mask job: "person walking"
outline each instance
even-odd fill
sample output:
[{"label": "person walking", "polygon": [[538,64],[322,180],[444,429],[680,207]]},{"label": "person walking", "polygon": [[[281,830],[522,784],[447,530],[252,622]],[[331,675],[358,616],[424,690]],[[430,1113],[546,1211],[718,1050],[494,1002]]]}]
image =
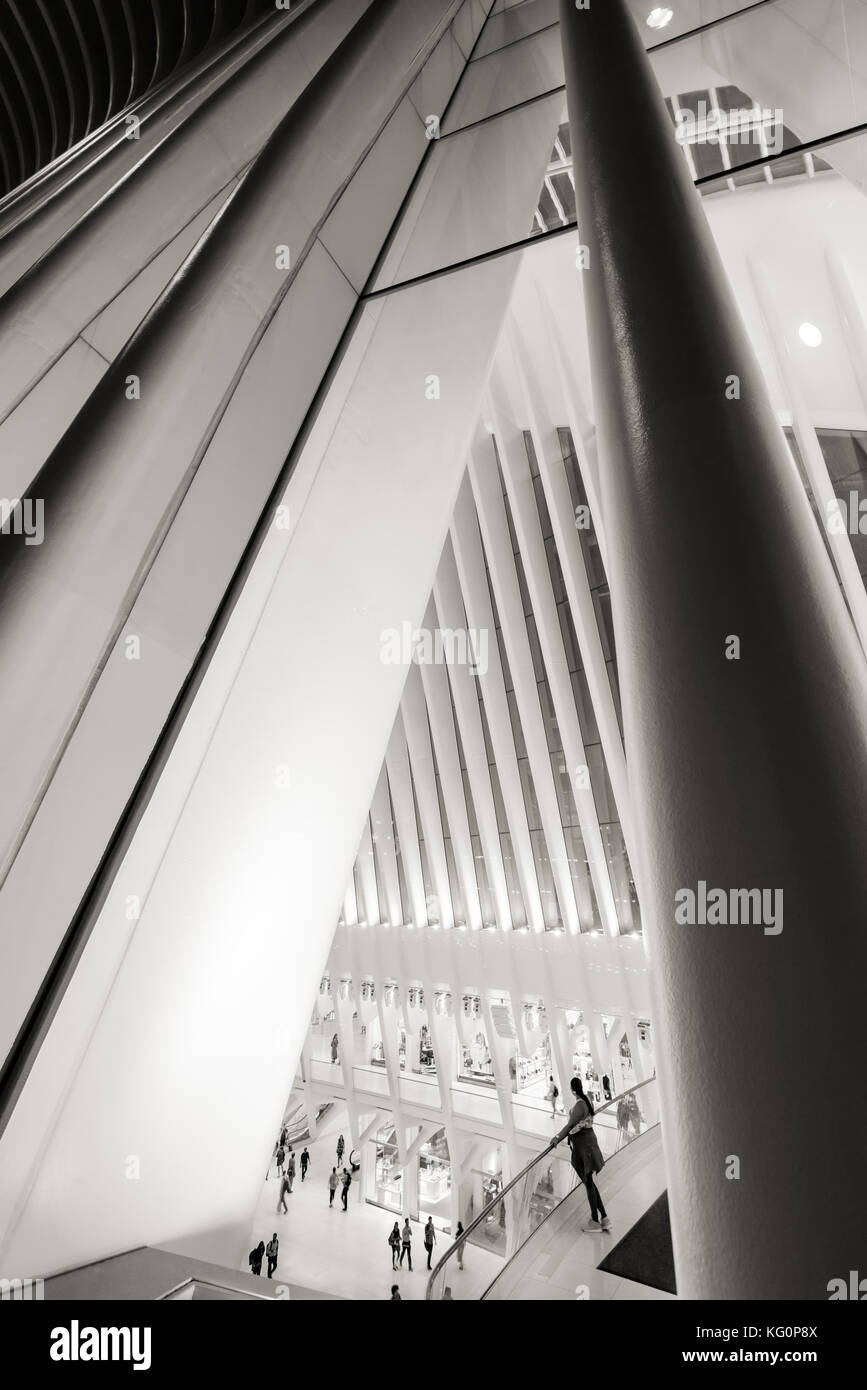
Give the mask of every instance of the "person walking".
[{"label": "person walking", "polygon": [[342,1166],[343,1155],[345,1148],[345,1142],[342,1133],[338,1137],[336,1152],[337,1154],[337,1162],[338,1166]]},{"label": "person walking", "polygon": [[391,1296],[390,1301],[402,1301],[398,1285],[394,1283],[391,1287]]},{"label": "person walking", "polygon": [[464,1257],[466,1242],[462,1239],[464,1231],[464,1227],[462,1222],[458,1220],[455,1238],[457,1245],[457,1263],[460,1270],[464,1269]]},{"label": "person walking", "polygon": [[276,1157],[277,1171],[278,1175],[282,1175],[285,1158],[285,1151],[282,1144],[277,1147]]},{"label": "person walking", "polygon": [[285,1200],[287,1192],[291,1192],[291,1183],[288,1174],[284,1173],[281,1177],[280,1182],[280,1189],[277,1210],[278,1215],[282,1209],[284,1214],[288,1214],[288,1208]]},{"label": "person walking", "polygon": [[574,1100],[566,1125],[552,1138],[550,1147],[554,1148],[564,1138],[568,1136],[571,1150],[571,1164],[586,1188],[592,1219],[583,1229],[588,1232],[607,1231],[611,1229],[611,1223],[595,1181],[595,1174],[602,1170],[604,1162],[593,1128],[594,1106],[584,1092],[580,1078],[574,1076],[570,1082]]},{"label": "person walking", "polygon": [[265,1254],[265,1246],[264,1242],[260,1240],[259,1244],[250,1252],[248,1259],[252,1274],[257,1275],[261,1275],[262,1262]]},{"label": "person walking", "polygon": [[401,1238],[399,1225],[396,1220],[388,1238],[388,1243],[391,1249],[393,1270],[398,1268],[398,1259],[400,1251]]},{"label": "person walking", "polygon": [[286,1172],[289,1182],[288,1190],[291,1194],[296,1172],[296,1164],[294,1151],[290,1146],[286,1163]]},{"label": "person walking", "polygon": [[278,1237],[275,1231],[266,1248],[267,1260],[267,1278],[271,1278],[276,1267],[278,1258],[279,1242]]},{"label": "person walking", "polygon": [[333,1168],[328,1180],[329,1190],[329,1207],[333,1206],[334,1197],[338,1184],[337,1168]]},{"label": "person walking", "polygon": [[302,1183],[304,1182],[310,1161],[309,1153],[305,1145],[300,1158],[301,1176]]},{"label": "person walking", "polygon": [[409,1220],[407,1216],[401,1234],[401,1250],[399,1264],[403,1265],[404,1258],[407,1258],[409,1270],[413,1271],[411,1249],[412,1233]]},{"label": "person walking", "polygon": [[549,1077],[549,1085],[544,1098],[551,1104],[552,1110],[552,1118],[556,1117],[557,1109],[557,1103],[559,1096],[559,1091],[555,1083],[553,1075]]},{"label": "person walking", "polygon": [[344,1169],[342,1177],[342,1199],[343,1211],[347,1212],[348,1194],[352,1179],[351,1172]]},{"label": "person walking", "polygon": [[337,1033],[335,1033],[332,1038],[331,1043],[331,1063],[336,1064],[338,1060],[338,1052],[339,1046]]},{"label": "person walking", "polygon": [[427,1269],[431,1270],[431,1259],[434,1246],[436,1242],[435,1230],[433,1225],[432,1218],[430,1215],[424,1229],[424,1244],[427,1254]]}]

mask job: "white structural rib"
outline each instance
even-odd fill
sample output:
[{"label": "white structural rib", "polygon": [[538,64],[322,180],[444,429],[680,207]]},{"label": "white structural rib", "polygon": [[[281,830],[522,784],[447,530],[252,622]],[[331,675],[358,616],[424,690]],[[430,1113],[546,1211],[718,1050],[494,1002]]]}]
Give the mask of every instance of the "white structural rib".
[{"label": "white structural rib", "polygon": [[867,654],[867,593],[857,565],[850,537],[843,525],[830,529],[826,523],[836,507],[835,492],[810,414],[802,393],[796,369],[789,352],[785,330],[776,309],[761,262],[754,255],[747,255],[750,275],[791,413],[794,433],[820,516],[820,521],[825,527],[833,560],[862,647]]},{"label": "white structural rib", "polygon": [[379,923],[382,919],[382,910],[377,889],[369,815],[365,819],[357,858],[363,900],[365,920],[370,924]]},{"label": "white structural rib", "polygon": [[553,368],[567,414],[567,421],[572,437],[593,520],[595,530],[604,567],[609,572],[606,528],[598,486],[598,454],[595,425],[581,397],[574,370],[561,338],[557,324],[544,295],[540,292],[539,301],[550,347]]},{"label": "white structural rib", "polygon": [[[628,841],[629,803],[626,760],[589,582],[575,528],[575,519],[563,461],[553,426],[543,422],[538,403],[542,397],[537,377],[517,338],[512,338],[516,375],[531,434],[573,621],[616,805]],[[598,538],[597,516],[593,516]]]},{"label": "white structural rib", "polygon": [[405,879],[411,902],[414,925],[422,927],[427,925],[426,896],[419,847],[408,753],[401,714],[397,713],[386,755],[386,766]]},{"label": "white structural rib", "polygon": [[[505,482],[547,676],[595,894],[605,929],[612,935],[619,935],[619,925],[576,707],[564,648],[528,458],[520,428],[511,415],[501,379],[495,376],[492,387],[494,423]],[[586,926],[594,926],[590,903],[585,905]]]},{"label": "white structural rib", "polygon": [[401,924],[403,919],[397,864],[385,765],[383,765],[378,779],[371,810],[373,847],[386,900],[379,908],[384,916],[387,908],[387,920],[394,926]]},{"label": "white structural rib", "polygon": [[[481,928],[482,916],[470,834],[470,830],[451,705],[446,667],[442,662],[424,662],[419,668],[426,701],[431,731],[457,872],[460,878],[467,925],[473,929]],[[432,598],[426,611],[425,624],[427,631],[433,633],[437,627],[437,617],[434,602]]]},{"label": "white structural rib", "polygon": [[579,918],[553,776],[521,595],[493,443],[489,440],[477,442],[471,452],[469,470],[512,680],[540,815],[541,826],[550,859],[562,919],[571,933],[579,931]]},{"label": "white structural rib", "polygon": [[438,910],[435,916],[443,927],[448,928],[454,926],[454,918],[443,833],[424,694],[418,667],[412,662],[407,677],[401,707],[424,842],[434,893],[438,900]]},{"label": "white structural rib", "polygon": [[487,632],[487,669],[478,675],[521,888],[529,924],[537,931],[544,931],[545,925],[505,689],[505,684],[496,637],[493,611],[486,579],[484,557],[470,482],[466,476],[461,487],[452,522],[451,537],[467,615],[471,627],[478,633]]},{"label": "white structural rib", "polygon": [[[478,831],[489,885],[493,896],[497,923],[501,930],[508,931],[512,929],[512,914],[502,856],[498,827],[476,686],[476,680],[467,667],[458,665],[450,669],[449,676],[457,725],[461,740]],[[448,538],[439,566],[433,592],[440,626],[445,629],[455,631],[465,627],[467,621],[452,544]]]}]

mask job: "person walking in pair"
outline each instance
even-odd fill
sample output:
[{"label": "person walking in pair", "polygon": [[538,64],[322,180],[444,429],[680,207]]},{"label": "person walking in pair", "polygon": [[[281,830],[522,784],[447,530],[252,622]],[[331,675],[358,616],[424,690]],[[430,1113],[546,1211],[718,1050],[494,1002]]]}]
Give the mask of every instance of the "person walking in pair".
[{"label": "person walking in pair", "polygon": [[343,1212],[347,1211],[348,1196],[349,1190],[352,1180],[352,1175],[348,1170],[344,1169],[342,1177],[342,1198]]},{"label": "person walking in pair", "polygon": [[412,1258],[411,1249],[412,1233],[409,1220],[410,1219],[406,1218],[401,1234],[401,1250],[399,1263],[402,1267],[405,1258],[407,1258],[409,1270],[412,1272]]},{"label": "person walking in pair", "polygon": [[296,1172],[296,1164],[294,1151],[290,1146],[286,1163],[286,1172],[289,1182],[288,1190],[291,1194]]},{"label": "person walking in pair", "polygon": [[264,1242],[260,1240],[259,1244],[250,1252],[248,1259],[252,1275],[261,1275],[262,1264],[266,1248]]},{"label": "person walking in pair", "polygon": [[285,1158],[285,1151],[282,1144],[277,1147],[276,1157],[277,1171],[278,1175],[282,1175]]},{"label": "person walking in pair", "polygon": [[329,1192],[329,1207],[333,1206],[334,1197],[338,1184],[338,1177],[336,1168],[333,1168],[328,1180]]},{"label": "person walking in pair", "polygon": [[275,1231],[266,1248],[267,1262],[267,1278],[271,1278],[276,1267],[278,1258],[279,1242],[278,1237]]}]

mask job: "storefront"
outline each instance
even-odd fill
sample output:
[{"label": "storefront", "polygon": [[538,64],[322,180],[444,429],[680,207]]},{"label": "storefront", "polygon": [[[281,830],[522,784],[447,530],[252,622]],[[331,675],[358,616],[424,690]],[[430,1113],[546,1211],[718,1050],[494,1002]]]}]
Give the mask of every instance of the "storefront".
[{"label": "storefront", "polygon": [[373,1192],[367,1194],[367,1201],[400,1215],[402,1211],[403,1174],[399,1167],[398,1151],[394,1126],[389,1123],[378,1131],[370,1146],[372,1151]]},{"label": "storefront", "polygon": [[440,1130],[420,1149],[418,1160],[418,1194],[419,1220],[430,1216],[437,1228],[447,1232],[451,1230],[450,1200],[452,1183],[449,1151],[444,1129]]}]

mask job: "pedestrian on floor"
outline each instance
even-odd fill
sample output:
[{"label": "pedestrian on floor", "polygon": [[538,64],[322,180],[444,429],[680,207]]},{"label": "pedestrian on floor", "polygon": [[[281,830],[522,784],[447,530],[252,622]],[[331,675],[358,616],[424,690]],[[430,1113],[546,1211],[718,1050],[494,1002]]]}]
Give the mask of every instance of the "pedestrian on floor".
[{"label": "pedestrian on floor", "polygon": [[406,1256],[410,1272],[412,1272],[412,1262],[411,1247],[412,1233],[409,1220],[410,1219],[406,1218],[401,1235],[401,1250],[399,1263],[401,1267]]},{"label": "pedestrian on floor", "polygon": [[280,1145],[277,1150],[276,1157],[277,1171],[278,1175],[282,1175],[285,1158],[285,1151],[282,1145]]},{"label": "pedestrian on floor", "polygon": [[550,1147],[554,1147],[564,1138],[568,1136],[571,1150],[571,1164],[586,1188],[592,1219],[583,1229],[588,1232],[607,1231],[611,1229],[611,1223],[595,1181],[595,1174],[602,1170],[604,1162],[593,1128],[594,1106],[584,1091],[580,1078],[573,1077],[570,1084],[575,1099],[566,1124],[553,1138]]},{"label": "pedestrian on floor", "polygon": [[392,1257],[392,1265],[393,1269],[397,1269],[401,1241],[399,1224],[396,1220],[388,1238],[388,1242],[391,1249]]},{"label": "pedestrian on floor", "polygon": [[288,1132],[286,1127],[284,1126],[281,1130],[279,1145],[285,1149],[287,1142],[288,1136]]},{"label": "pedestrian on floor", "polygon": [[424,1244],[427,1254],[427,1269],[431,1270],[431,1259],[436,1237],[432,1219],[429,1215],[424,1231]]},{"label": "pedestrian on floor", "polygon": [[551,1104],[552,1110],[552,1118],[556,1116],[557,1110],[557,1103],[559,1096],[559,1091],[555,1083],[553,1075],[549,1077],[549,1085],[544,1098]]},{"label": "pedestrian on floor", "polygon": [[458,1220],[455,1238],[457,1245],[457,1260],[458,1268],[463,1270],[466,1241],[462,1239],[464,1231],[464,1227],[462,1222]]},{"label": "pedestrian on floor", "polygon": [[279,1244],[277,1233],[275,1231],[266,1248],[267,1260],[267,1276],[270,1280],[277,1265]]},{"label": "pedestrian on floor", "polygon": [[248,1259],[252,1274],[257,1275],[261,1275],[262,1262],[265,1254],[265,1246],[264,1242],[260,1240],[259,1244],[250,1252]]},{"label": "pedestrian on floor", "polygon": [[331,1063],[336,1064],[338,1060],[338,1050],[339,1046],[337,1033],[335,1033],[332,1038],[331,1043]]},{"label": "pedestrian on floor", "polygon": [[329,1206],[333,1206],[334,1197],[338,1184],[337,1168],[333,1168],[328,1180],[329,1190]]},{"label": "pedestrian on floor", "polygon": [[347,1210],[348,1194],[352,1179],[351,1173],[344,1168],[342,1176],[342,1203],[344,1212],[348,1211]]},{"label": "pedestrian on floor", "polygon": [[296,1164],[294,1151],[290,1146],[286,1163],[286,1173],[289,1180],[289,1191],[291,1194],[296,1171]]},{"label": "pedestrian on floor", "polygon": [[282,1209],[284,1214],[288,1213],[288,1209],[285,1198],[287,1193],[291,1191],[291,1183],[288,1175],[284,1173],[281,1177],[280,1182],[280,1189],[277,1209],[278,1215]]},{"label": "pedestrian on floor", "polygon": [[300,1158],[301,1176],[302,1183],[304,1182],[310,1161],[309,1153],[305,1145]]},{"label": "pedestrian on floor", "polygon": [[391,1296],[390,1301],[402,1301],[398,1284],[391,1285]]},{"label": "pedestrian on floor", "polygon": [[337,1162],[338,1166],[342,1166],[343,1155],[345,1148],[345,1142],[342,1133],[338,1137],[336,1152],[337,1154]]}]

